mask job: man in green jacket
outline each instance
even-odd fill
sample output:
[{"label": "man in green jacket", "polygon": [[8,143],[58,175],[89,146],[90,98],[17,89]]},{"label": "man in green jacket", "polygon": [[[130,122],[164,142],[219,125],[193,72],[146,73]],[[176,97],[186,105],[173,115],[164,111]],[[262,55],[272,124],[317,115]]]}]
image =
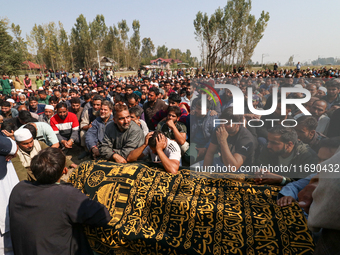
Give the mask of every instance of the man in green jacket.
[{"label": "man in green jacket", "polygon": [[11,95],[11,88],[9,80],[7,76],[5,75],[3,75],[3,79],[1,81],[0,79],[0,83],[2,88],[2,93],[5,95]]},{"label": "man in green jacket", "polygon": [[38,89],[43,86],[43,80],[39,78],[41,77],[37,76],[36,77],[36,82],[35,80],[36,85],[36,89]]},{"label": "man in green jacket", "polygon": [[318,164],[318,158],[316,153],[306,144],[298,140],[298,136],[294,128],[278,125],[271,128],[268,132],[268,142],[267,147],[262,150],[259,156],[257,164],[261,169],[261,174],[254,180],[258,184],[271,184],[283,186],[290,182],[294,181],[298,179],[307,177],[310,173],[309,171]]}]

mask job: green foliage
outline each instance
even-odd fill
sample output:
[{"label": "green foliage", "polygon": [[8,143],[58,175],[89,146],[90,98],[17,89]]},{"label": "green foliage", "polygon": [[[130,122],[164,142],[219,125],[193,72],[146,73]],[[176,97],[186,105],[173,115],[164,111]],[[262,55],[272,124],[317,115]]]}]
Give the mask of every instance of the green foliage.
[{"label": "green foliage", "polygon": [[90,67],[93,61],[91,59],[91,50],[93,50],[93,41],[91,40],[91,36],[89,26],[87,23],[86,18],[81,14],[76,20],[76,22],[71,32],[71,38],[72,50],[74,57],[74,63],[76,67],[76,68],[85,67]]},{"label": "green foliage", "polygon": [[251,0],[229,0],[224,9],[218,8],[209,18],[206,13],[198,12],[194,21],[194,24],[196,40],[201,43],[201,57],[208,70],[214,70],[222,63],[227,63],[227,65],[232,65],[236,62],[240,65],[246,64],[250,59],[253,54],[254,50],[258,43],[262,38],[269,19],[269,13],[262,12],[260,17],[257,21],[254,15],[250,14],[251,8]]},{"label": "green foliage", "polygon": [[134,20],[132,24],[133,34],[130,39],[129,46],[129,50],[131,63],[131,67],[138,68],[140,60],[140,50],[141,46],[140,37],[140,33],[139,28],[140,30],[140,24],[138,20]]},{"label": "green foliage", "polygon": [[150,64],[150,61],[152,58],[153,57],[152,54],[155,50],[155,47],[151,39],[152,38],[143,38],[142,43],[141,57],[143,58],[142,64]]},{"label": "green foliage", "polygon": [[22,62],[24,61],[23,57],[25,48],[21,37],[21,33],[20,26],[16,26],[12,23],[12,29],[15,34],[15,40],[8,32],[8,20],[2,18],[0,21],[0,74],[5,74],[12,75],[17,74],[17,70],[19,70]]},{"label": "green foliage", "polygon": [[163,58],[167,59],[169,58],[168,55],[168,48],[164,45],[162,46],[158,46],[157,49],[157,58]]}]

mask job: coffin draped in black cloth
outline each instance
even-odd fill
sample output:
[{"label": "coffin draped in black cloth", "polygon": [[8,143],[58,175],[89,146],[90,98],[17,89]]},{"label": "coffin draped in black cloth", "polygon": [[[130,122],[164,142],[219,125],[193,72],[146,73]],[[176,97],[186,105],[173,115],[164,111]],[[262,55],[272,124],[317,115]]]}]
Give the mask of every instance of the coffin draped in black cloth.
[{"label": "coffin draped in black cloth", "polygon": [[162,166],[150,163],[121,164],[103,161],[88,161],[81,164],[71,175],[69,181],[76,187],[93,199],[98,201],[106,206],[110,212],[112,219],[107,228],[85,228],[88,239],[93,250],[100,254],[251,254],[313,254],[314,246],[311,234],[307,229],[306,220],[301,210],[297,204],[281,208],[276,203],[276,197],[280,188],[275,186],[265,186],[255,185],[245,179],[240,175],[232,175],[228,178],[219,179],[193,178],[189,170],[183,169],[176,175],[172,175],[165,172]]}]

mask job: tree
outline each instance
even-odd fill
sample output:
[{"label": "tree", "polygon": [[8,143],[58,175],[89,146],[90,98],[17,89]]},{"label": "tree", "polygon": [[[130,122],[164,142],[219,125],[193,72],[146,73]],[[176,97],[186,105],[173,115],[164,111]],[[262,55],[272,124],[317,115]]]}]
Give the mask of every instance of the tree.
[{"label": "tree", "polygon": [[27,61],[28,61],[30,56],[29,55],[27,48],[27,44],[21,36],[21,29],[19,25],[14,25],[16,24],[12,23],[11,28],[12,32],[14,36],[13,43],[14,51],[17,52],[18,55],[21,60],[21,58],[23,59]]},{"label": "tree", "polygon": [[93,21],[89,26],[90,30],[91,39],[95,46],[96,50],[101,50],[103,45],[104,40],[107,34],[108,29],[105,23],[105,19],[103,15],[97,15]]},{"label": "tree", "polygon": [[126,49],[127,51],[127,45],[126,45],[128,38],[128,37],[127,33],[129,32],[129,28],[127,24],[126,20],[123,19],[122,21],[118,23],[118,28],[120,36],[121,41],[122,43],[124,54],[124,59],[123,57],[124,62],[124,66],[127,66],[128,68],[129,62],[128,64],[127,54]]},{"label": "tree", "polygon": [[88,24],[87,23],[86,18],[82,15],[84,14],[80,14],[78,18],[77,17],[76,22],[74,26],[71,31],[71,36],[72,50],[74,57],[74,61],[76,68],[86,67],[90,67],[92,63],[91,54],[92,44],[91,37]]},{"label": "tree", "polygon": [[152,57],[152,53],[155,51],[155,47],[151,39],[152,38],[143,38],[142,43],[141,58],[142,56],[143,60],[142,62],[145,64],[149,64]]},{"label": "tree", "polygon": [[284,65],[289,66],[293,66],[294,64],[293,60],[294,62],[294,55],[293,55],[289,57],[288,62]]},{"label": "tree", "polygon": [[[20,67],[23,61],[22,48],[21,48],[19,43],[13,41],[13,37],[8,33],[8,25],[9,21],[6,19],[0,19],[0,73],[2,74],[6,74],[11,75],[16,74]],[[18,30],[20,30],[20,27],[18,27]]]},{"label": "tree", "polygon": [[59,50],[58,54],[60,59],[60,66],[68,70],[69,68],[73,68],[71,69],[74,70],[73,56],[68,36],[64,28],[63,29],[63,25],[60,21],[59,23],[59,27],[60,27],[58,38],[59,46]]},{"label": "tree", "polygon": [[258,43],[262,38],[265,29],[269,20],[269,13],[262,12],[260,17],[257,21],[254,16],[250,14],[251,8],[251,0],[229,0],[224,9],[218,8],[209,18],[206,13],[198,12],[194,21],[194,24],[196,39],[200,43],[202,60],[207,63],[206,64],[207,69],[211,71],[216,69],[217,66],[224,62],[228,62],[230,64],[234,64],[236,62],[241,65],[247,63],[253,54],[254,50]]},{"label": "tree", "polygon": [[130,39],[129,48],[131,62],[133,67],[138,68],[140,61],[140,47],[141,49],[140,34],[139,30],[140,28],[140,24],[138,20],[134,20],[132,24],[133,34]]},{"label": "tree", "polygon": [[162,46],[158,46],[157,49],[157,58],[162,58],[166,59],[170,58],[168,56],[168,48],[164,45]]}]

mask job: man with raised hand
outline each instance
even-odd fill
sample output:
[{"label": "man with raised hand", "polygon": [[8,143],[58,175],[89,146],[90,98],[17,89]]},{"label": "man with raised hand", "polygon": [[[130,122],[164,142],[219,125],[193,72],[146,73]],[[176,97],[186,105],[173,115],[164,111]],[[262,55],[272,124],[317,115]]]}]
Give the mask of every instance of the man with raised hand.
[{"label": "man with raised hand", "polygon": [[173,141],[168,138],[166,138],[164,134],[160,131],[157,130],[149,133],[145,138],[144,144],[130,153],[127,159],[128,162],[133,162],[146,156],[151,156],[152,162],[157,163],[161,163],[167,172],[173,174],[177,174],[179,167],[181,163],[181,151],[178,144],[174,141]]}]

